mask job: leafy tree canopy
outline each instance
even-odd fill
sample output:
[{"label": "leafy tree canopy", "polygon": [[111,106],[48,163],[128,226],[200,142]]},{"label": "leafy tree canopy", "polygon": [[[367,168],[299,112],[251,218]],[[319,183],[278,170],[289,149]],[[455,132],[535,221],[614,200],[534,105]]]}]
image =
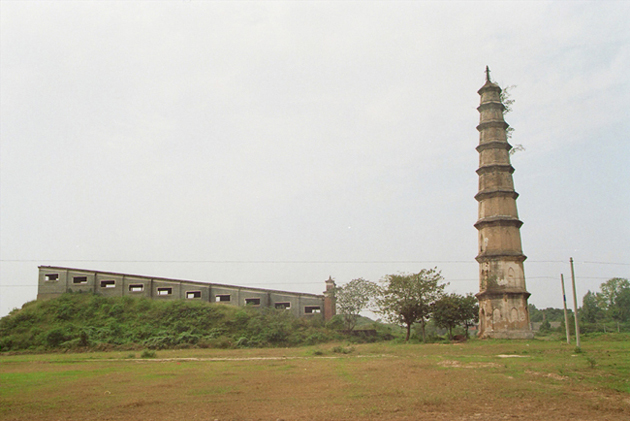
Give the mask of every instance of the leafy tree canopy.
[{"label": "leafy tree canopy", "polygon": [[630,311],[628,299],[628,294],[630,294],[630,283],[627,279],[621,278],[613,278],[601,284],[600,288],[601,292],[597,293],[597,301],[600,308],[605,311],[610,318],[617,321],[627,321]]},{"label": "leafy tree canopy", "polygon": [[442,295],[446,284],[439,284],[443,279],[440,271],[435,268],[430,269],[424,269],[417,273],[409,274],[404,273],[385,276],[382,281],[383,285],[381,292],[381,296],[378,301],[378,306],[381,312],[389,321],[406,326],[406,340],[409,340],[412,325],[417,322],[421,323],[423,330],[423,337],[425,336],[424,327],[432,311],[432,306]]},{"label": "leafy tree canopy", "polygon": [[466,330],[466,336],[468,336],[468,328],[478,322],[478,315],[479,311],[478,302],[475,296],[469,293],[465,296],[455,293],[444,295],[435,303],[433,309],[433,318],[437,326],[448,329],[449,331],[449,338],[452,338],[452,329],[457,326],[463,326]]},{"label": "leafy tree canopy", "polygon": [[373,282],[361,278],[357,278],[340,287],[335,288],[335,294],[337,311],[342,317],[345,330],[349,332],[353,330],[356,325],[362,311],[369,309],[377,296],[379,289],[378,285]]},{"label": "leafy tree canopy", "polygon": [[589,290],[583,298],[583,302],[582,307],[579,314],[582,320],[591,323],[596,323],[605,319],[606,315],[605,310],[601,308],[598,304],[598,300],[597,295]]}]

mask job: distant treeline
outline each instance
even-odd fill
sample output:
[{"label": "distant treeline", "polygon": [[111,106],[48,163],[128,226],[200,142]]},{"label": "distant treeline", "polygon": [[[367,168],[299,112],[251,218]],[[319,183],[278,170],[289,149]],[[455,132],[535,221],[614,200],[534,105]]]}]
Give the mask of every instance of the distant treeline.
[{"label": "distant treeline", "polygon": [[[623,278],[613,278],[600,285],[600,290],[594,292],[588,291],[583,298],[582,305],[578,310],[581,332],[609,332],[616,331],[630,332],[630,282]],[[537,309],[533,304],[529,304],[530,322],[542,322],[541,331],[550,330],[550,322],[561,322],[559,330],[565,331],[564,310],[556,308]],[[572,334],[574,330],[574,312],[568,308],[569,326]]]}]

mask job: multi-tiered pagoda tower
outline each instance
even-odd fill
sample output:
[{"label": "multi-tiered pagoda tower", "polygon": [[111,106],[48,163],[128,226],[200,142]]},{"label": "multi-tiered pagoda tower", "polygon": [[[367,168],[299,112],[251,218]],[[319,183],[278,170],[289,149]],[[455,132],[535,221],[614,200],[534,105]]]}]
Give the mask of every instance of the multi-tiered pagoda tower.
[{"label": "multi-tiered pagoda tower", "polygon": [[476,259],[480,265],[480,292],[475,295],[479,298],[480,310],[479,338],[532,338],[533,334],[531,330],[527,305],[529,294],[526,289],[523,264],[526,257],[522,252],[520,229],[522,222],[518,217],[516,202],[519,193],[515,193],[512,175],[514,171],[510,161],[510,151],[513,147],[508,143],[506,130],[510,127],[504,120],[505,107],[501,100],[501,88],[490,80],[489,70],[486,66],[486,82],[478,92],[481,97],[481,102],[478,108],[480,115],[480,124],[476,127],[480,134],[480,143],[476,149],[480,153],[479,178],[479,191],[475,197],[479,204],[479,218],[475,225],[478,231],[479,253]]}]

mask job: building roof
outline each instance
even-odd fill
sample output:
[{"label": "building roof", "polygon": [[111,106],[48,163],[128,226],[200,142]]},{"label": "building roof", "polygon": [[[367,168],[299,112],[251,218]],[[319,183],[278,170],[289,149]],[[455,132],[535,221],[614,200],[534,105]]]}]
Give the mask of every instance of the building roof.
[{"label": "building roof", "polygon": [[264,292],[270,292],[283,294],[306,296],[320,298],[324,298],[324,296],[316,294],[286,291],[252,287],[246,286],[241,286],[225,284],[211,283],[199,281],[159,277],[147,275],[143,275],[123,273],[95,270],[54,266],[40,265],[38,269],[65,270],[117,276],[122,276],[144,278],[148,278],[152,280],[172,282],[183,282],[189,284],[193,284],[210,287],[212,286],[229,288],[242,289]]}]

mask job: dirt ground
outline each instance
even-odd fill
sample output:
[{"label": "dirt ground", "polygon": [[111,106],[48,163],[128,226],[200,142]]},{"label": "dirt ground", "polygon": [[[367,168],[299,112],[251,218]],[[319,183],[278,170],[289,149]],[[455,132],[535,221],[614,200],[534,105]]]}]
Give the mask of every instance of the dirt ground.
[{"label": "dirt ground", "polygon": [[403,346],[393,347],[364,345],[346,348],[347,354],[334,352],[329,348],[219,351],[215,350],[160,351],[157,359],[142,359],[122,353],[0,357],[0,420],[369,420],[630,420],[630,385],[625,389],[624,377],[628,369],[627,344],[615,350],[593,349],[587,356],[570,354],[566,349],[549,347],[523,355],[511,349],[488,349],[477,346]]}]

